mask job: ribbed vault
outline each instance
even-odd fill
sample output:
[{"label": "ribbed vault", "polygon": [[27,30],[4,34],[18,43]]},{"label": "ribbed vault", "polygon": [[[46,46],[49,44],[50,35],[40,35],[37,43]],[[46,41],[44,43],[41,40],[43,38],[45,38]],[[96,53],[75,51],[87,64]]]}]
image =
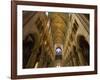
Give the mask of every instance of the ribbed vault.
[{"label": "ribbed vault", "polygon": [[[89,45],[87,41],[89,41],[89,15],[79,14],[68,13],[56,12],[49,12],[27,11],[23,11],[23,57],[23,68],[27,68],[38,67],[38,68],[45,67],[70,66],[86,65],[89,64]],[[79,39],[77,39],[77,37],[79,34]],[[84,45],[81,44],[83,43]],[[80,35],[81,33],[81,37]],[[85,17],[86,16],[88,17]],[[61,51],[58,51],[59,50]]]},{"label": "ribbed vault", "polygon": [[67,25],[64,20],[63,16],[66,14],[62,13],[57,12],[59,13],[55,12],[57,13],[55,13],[51,12],[50,14],[49,12],[50,24],[50,25],[52,32],[54,43],[54,44],[58,44],[58,43],[63,45],[65,40],[66,34],[67,29],[66,31],[67,28]]}]

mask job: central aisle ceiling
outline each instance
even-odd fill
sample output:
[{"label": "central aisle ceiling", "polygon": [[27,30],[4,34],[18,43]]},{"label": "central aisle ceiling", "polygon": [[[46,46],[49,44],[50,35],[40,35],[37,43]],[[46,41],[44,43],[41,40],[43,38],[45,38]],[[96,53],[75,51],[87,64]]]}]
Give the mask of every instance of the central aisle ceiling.
[{"label": "central aisle ceiling", "polygon": [[[50,25],[52,33],[54,44],[58,45],[56,44],[62,44],[63,46],[64,43],[66,38],[66,34],[68,29],[68,22],[67,24],[68,20],[67,22],[68,18],[68,15],[64,14],[66,13],[61,13],[57,12],[59,13],[56,12],[52,13],[54,12],[49,12],[48,15],[50,19]],[[66,19],[66,20],[65,21],[65,19]]]}]

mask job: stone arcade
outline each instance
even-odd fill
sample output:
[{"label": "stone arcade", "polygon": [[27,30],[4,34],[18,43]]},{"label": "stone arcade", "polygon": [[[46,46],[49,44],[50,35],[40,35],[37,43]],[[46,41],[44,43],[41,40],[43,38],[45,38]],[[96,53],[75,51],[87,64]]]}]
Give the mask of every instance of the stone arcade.
[{"label": "stone arcade", "polygon": [[55,67],[59,67],[76,66],[82,66],[89,65],[89,14],[68,13],[52,12],[47,12],[23,11],[23,68],[40,68]]}]

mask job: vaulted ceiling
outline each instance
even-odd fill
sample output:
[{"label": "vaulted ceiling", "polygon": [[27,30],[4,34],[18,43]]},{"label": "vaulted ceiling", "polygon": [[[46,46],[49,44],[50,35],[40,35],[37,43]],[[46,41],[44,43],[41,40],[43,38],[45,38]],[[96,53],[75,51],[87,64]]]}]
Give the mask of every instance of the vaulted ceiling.
[{"label": "vaulted ceiling", "polygon": [[[39,50],[41,47],[42,45],[43,51],[40,52],[41,54],[46,51],[47,53],[47,55],[51,56],[52,60],[56,59],[55,58],[56,52],[55,52],[58,47],[62,49],[62,55],[65,51],[66,54],[66,48],[71,44],[67,41],[69,40],[68,37],[69,33],[68,31],[70,27],[71,29],[70,23],[71,25],[70,19],[70,15],[68,13],[54,12],[31,12],[33,11],[29,12],[31,11],[27,12],[28,11],[24,12],[23,13],[23,26],[24,24],[23,29],[23,39],[25,40],[26,37],[30,34],[32,34],[34,37],[34,41],[32,41],[36,44],[34,44],[34,48],[31,49],[34,51],[31,56],[28,63],[29,63],[29,65],[33,63],[34,62],[33,57],[36,54],[34,53],[38,54]],[[69,45],[67,46],[66,42],[68,42]],[[57,61],[58,63],[60,62],[58,61]],[[72,39],[72,36],[71,37]]]},{"label": "vaulted ceiling", "polygon": [[[65,21],[64,23],[64,17],[63,19],[64,13],[49,13],[50,22],[50,26],[52,31],[53,36],[54,44],[58,44],[58,43],[63,45],[64,44],[65,36],[66,38],[67,25]],[[65,16],[66,18],[67,20],[67,16]]]}]

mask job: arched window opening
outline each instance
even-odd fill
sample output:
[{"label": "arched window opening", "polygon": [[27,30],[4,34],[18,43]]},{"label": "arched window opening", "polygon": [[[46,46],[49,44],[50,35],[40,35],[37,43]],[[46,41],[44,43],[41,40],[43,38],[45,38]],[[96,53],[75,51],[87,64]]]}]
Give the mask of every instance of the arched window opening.
[{"label": "arched window opening", "polygon": [[32,50],[34,47],[35,43],[35,39],[33,34],[28,34],[30,35],[26,36],[25,40],[23,40],[23,67],[24,69],[26,65],[32,52]]},{"label": "arched window opening", "polygon": [[84,57],[85,57],[88,64],[89,66],[89,54],[90,56],[89,49],[89,44],[83,35],[79,35],[77,38],[78,45],[83,53]]},{"label": "arched window opening", "polygon": [[62,54],[62,50],[59,46],[57,49],[56,47],[56,55],[61,55]]}]

